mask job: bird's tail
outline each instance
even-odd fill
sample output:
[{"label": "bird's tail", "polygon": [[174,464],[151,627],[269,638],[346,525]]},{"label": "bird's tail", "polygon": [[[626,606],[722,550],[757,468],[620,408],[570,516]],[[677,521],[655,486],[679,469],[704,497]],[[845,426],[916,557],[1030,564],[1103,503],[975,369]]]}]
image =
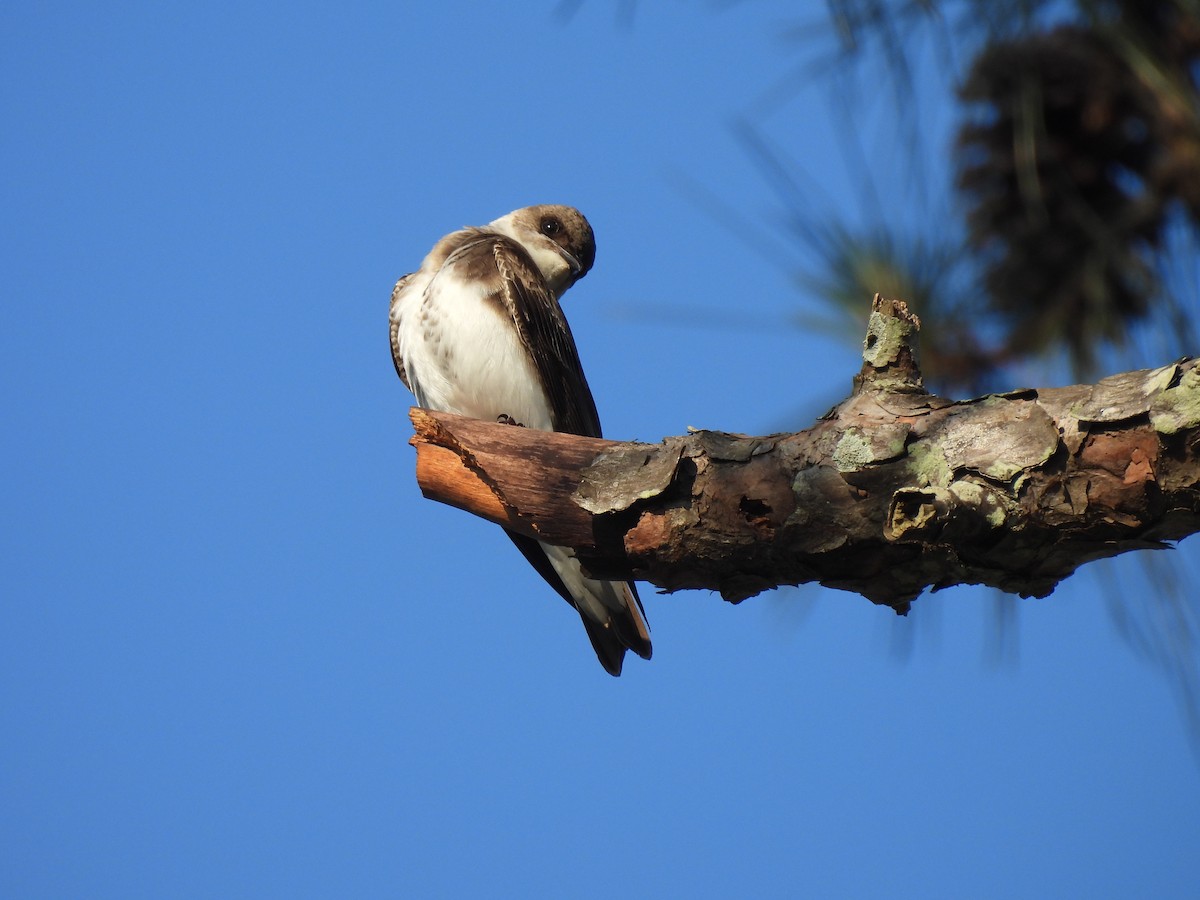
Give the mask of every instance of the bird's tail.
[{"label": "bird's tail", "polygon": [[651,659],[652,647],[643,607],[632,582],[604,581],[584,577],[579,563],[569,550],[540,542],[507,530],[507,534],[539,573],[560,595],[578,611],[597,656],[606,671],[615,676],[620,674],[625,650],[631,650],[645,659]]},{"label": "bird's tail", "polygon": [[643,609],[632,583],[592,579],[585,576],[578,561],[571,552],[563,548],[542,544],[542,548],[565,589],[565,595],[579,613],[598,657],[607,671],[615,676],[620,674],[625,650],[631,650],[647,660],[651,657],[652,648]]},{"label": "bird's tail", "polygon": [[612,609],[606,601],[604,605],[608,614],[602,622],[575,602],[589,638],[600,662],[609,674],[618,677],[621,673],[624,655],[627,649],[648,660],[652,655],[652,647],[643,607],[632,582],[599,582],[588,579],[588,586],[594,593],[615,596],[620,604],[620,609]]}]

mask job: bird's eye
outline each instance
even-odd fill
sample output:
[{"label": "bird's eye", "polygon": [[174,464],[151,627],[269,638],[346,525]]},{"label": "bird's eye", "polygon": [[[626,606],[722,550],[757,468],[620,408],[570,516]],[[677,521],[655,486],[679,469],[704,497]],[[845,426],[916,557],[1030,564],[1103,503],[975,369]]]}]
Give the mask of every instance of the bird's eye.
[{"label": "bird's eye", "polygon": [[554,236],[560,233],[562,229],[562,223],[556,218],[550,217],[542,220],[540,224],[540,229],[542,233],[548,236]]}]

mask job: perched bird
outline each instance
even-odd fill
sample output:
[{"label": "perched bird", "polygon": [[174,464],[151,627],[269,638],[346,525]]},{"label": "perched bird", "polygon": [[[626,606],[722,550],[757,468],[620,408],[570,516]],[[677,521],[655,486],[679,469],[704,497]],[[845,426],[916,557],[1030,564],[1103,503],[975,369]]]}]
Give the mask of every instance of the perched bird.
[{"label": "perched bird", "polygon": [[[396,371],[422,407],[543,430],[601,437],[598,413],[582,369],[574,339],[558,302],[564,292],[591,269],[596,255],[592,227],[577,209],[558,205],[540,205],[516,210],[482,227],[465,227],[438,240],[417,271],[399,279],[392,293],[390,311],[391,348]],[[587,579],[571,551],[505,531],[542,577],[577,610],[601,664],[613,676],[619,675],[627,648],[649,660],[652,649],[642,606],[632,583]]]}]

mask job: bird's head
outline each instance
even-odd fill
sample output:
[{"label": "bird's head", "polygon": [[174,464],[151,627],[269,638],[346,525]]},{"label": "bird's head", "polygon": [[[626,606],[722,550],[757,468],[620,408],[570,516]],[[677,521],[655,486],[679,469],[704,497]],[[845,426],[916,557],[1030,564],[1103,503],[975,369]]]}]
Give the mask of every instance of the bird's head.
[{"label": "bird's head", "polygon": [[576,208],[559,205],[537,205],[516,210],[492,222],[487,226],[520,243],[530,255],[555,295],[559,297],[578,280],[586,275],[594,263],[596,248],[594,234],[586,218]]}]

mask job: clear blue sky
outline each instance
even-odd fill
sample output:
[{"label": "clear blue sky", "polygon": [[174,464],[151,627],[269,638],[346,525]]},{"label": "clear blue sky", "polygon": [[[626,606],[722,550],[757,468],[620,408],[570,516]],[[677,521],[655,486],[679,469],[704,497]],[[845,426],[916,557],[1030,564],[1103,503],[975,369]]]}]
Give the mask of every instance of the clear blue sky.
[{"label": "clear blue sky", "polygon": [[[598,263],[566,303],[608,435],[651,440],[695,426],[757,432],[798,425],[849,389],[856,349],[782,325],[788,313],[814,306],[787,277],[701,211],[679,182],[700,181],[770,228],[774,201],[727,127],[792,61],[774,34],[795,4],[640,3],[632,30],[617,24],[613,3],[590,0],[566,23],[548,0],[518,4],[7,4],[0,31],[3,294],[0,365],[6,384],[0,634],[0,889],[4,897],[1125,897],[1195,897],[1200,891],[1200,773],[1168,682],[1117,637],[1095,574],[1080,573],[1052,598],[1020,604],[1017,664],[990,664],[991,595],[958,589],[920,602],[902,625],[861,598],[811,588],[729,605],[704,592],[645,597],[656,645],[653,663],[630,659],[620,681],[601,671],[575,618],[490,525],[421,499],[414,483],[407,394],[393,374],[384,327],[390,286],[445,232],[535,202],[573,203],[598,232]],[[821,187],[820,205],[853,196],[825,93],[812,87],[771,127]],[[657,306],[742,311],[757,327],[696,327],[651,313]],[[1103,575],[1141,591],[1136,561]],[[897,634],[915,644],[907,664],[891,650]]]}]

